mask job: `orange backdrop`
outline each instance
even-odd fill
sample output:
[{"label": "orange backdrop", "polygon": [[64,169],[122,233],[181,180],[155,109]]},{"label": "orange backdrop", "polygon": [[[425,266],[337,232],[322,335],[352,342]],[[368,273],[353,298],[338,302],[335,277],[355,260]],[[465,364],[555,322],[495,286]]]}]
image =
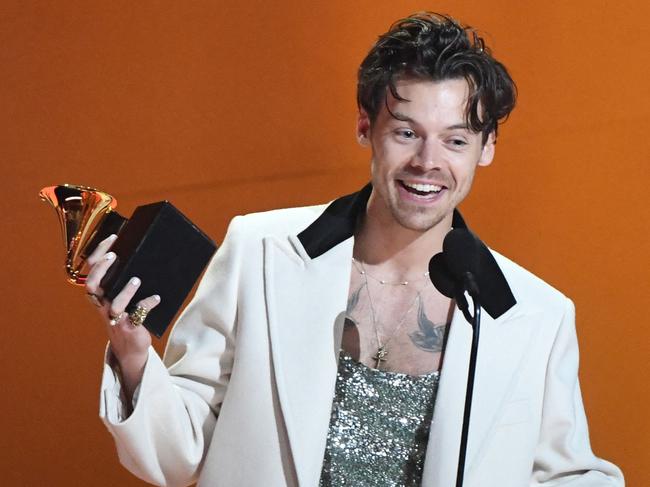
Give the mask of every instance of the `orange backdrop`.
[{"label": "orange backdrop", "polygon": [[647,4],[637,1],[445,1],[432,2],[379,0],[313,2],[280,1],[63,1],[5,0],[0,3],[1,156],[3,187],[1,200],[3,289],[1,295],[2,466],[0,484],[27,486],[133,486],[142,484],[119,466],[109,436],[96,416],[104,332],[82,291],[63,283],[63,250],[55,214],[35,196],[42,186],[67,182],[97,186],[117,196],[122,214],[129,215],[138,204],[169,198],[218,242],[233,215],[278,207],[318,203],[358,188],[368,179],[368,153],[355,144],[355,70],[374,39],[395,19],[424,8],[447,12],[485,31],[496,55],[508,65],[520,89],[519,105],[500,135],[495,164],[479,172],[473,193],[462,208],[470,223],[487,242],[564,291],[576,301],[581,352],[581,377],[594,450],[622,466],[631,486],[650,485],[647,375],[649,350],[648,297],[648,174],[650,99],[647,95],[650,42]]}]

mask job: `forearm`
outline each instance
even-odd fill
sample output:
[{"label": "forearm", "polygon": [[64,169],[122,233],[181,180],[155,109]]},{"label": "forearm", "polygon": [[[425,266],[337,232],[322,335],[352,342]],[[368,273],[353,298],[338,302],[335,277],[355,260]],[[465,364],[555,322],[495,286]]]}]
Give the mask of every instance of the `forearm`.
[{"label": "forearm", "polygon": [[119,361],[119,366],[125,398],[128,404],[132,404],[133,395],[135,391],[140,384],[143,376],[147,360],[147,355],[143,356],[131,357],[125,360]]},{"label": "forearm", "polygon": [[124,403],[124,407],[128,416],[132,412],[133,397],[136,390],[142,381],[143,376],[148,358],[148,350],[145,354],[131,355],[118,359],[110,343],[109,344],[106,359],[106,363],[110,366],[114,373],[118,378]]}]

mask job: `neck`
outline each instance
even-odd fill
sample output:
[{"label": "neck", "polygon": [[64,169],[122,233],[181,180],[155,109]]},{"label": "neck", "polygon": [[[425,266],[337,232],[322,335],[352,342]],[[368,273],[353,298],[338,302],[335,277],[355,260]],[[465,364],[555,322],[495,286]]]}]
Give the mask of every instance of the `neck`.
[{"label": "neck", "polygon": [[433,227],[425,231],[414,230],[403,227],[391,217],[384,217],[376,212],[368,210],[355,235],[354,257],[377,269],[385,278],[398,280],[409,279],[421,274],[427,270],[429,261],[433,255],[441,251],[444,238],[450,229],[453,215],[451,213]]}]

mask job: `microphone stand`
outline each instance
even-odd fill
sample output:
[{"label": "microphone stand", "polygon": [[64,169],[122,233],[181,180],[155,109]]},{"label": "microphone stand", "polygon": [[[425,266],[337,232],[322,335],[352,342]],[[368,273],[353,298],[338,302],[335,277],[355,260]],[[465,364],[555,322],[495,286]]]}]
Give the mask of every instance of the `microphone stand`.
[{"label": "microphone stand", "polygon": [[[480,330],[481,306],[480,308],[478,287],[471,272],[466,272],[463,281],[463,286],[458,290],[456,301],[464,316],[472,326],[473,332],[469,362],[469,367],[465,400],[463,420],[459,453],[456,487],[462,487],[463,483],[468,435],[472,401],[478,349]],[[474,315],[469,314],[469,307],[464,295],[465,291],[472,297]]]}]

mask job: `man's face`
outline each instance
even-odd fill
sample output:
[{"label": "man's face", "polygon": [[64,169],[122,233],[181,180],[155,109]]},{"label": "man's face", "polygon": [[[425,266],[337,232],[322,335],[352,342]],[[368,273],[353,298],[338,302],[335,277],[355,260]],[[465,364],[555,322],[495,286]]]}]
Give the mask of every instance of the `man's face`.
[{"label": "man's face", "polygon": [[477,165],[489,165],[494,153],[494,140],[492,135],[484,146],[481,134],[472,132],[464,119],[469,85],[463,78],[437,82],[408,79],[397,82],[396,87],[399,95],[409,101],[400,101],[388,94],[387,103],[394,118],[384,105],[372,126],[365,112],[360,113],[358,124],[358,133],[361,142],[370,146],[372,150],[372,173],[373,193],[367,210],[374,213],[385,223],[396,223],[407,229],[425,232],[450,217],[454,209],[466,196],[469,192]]}]

